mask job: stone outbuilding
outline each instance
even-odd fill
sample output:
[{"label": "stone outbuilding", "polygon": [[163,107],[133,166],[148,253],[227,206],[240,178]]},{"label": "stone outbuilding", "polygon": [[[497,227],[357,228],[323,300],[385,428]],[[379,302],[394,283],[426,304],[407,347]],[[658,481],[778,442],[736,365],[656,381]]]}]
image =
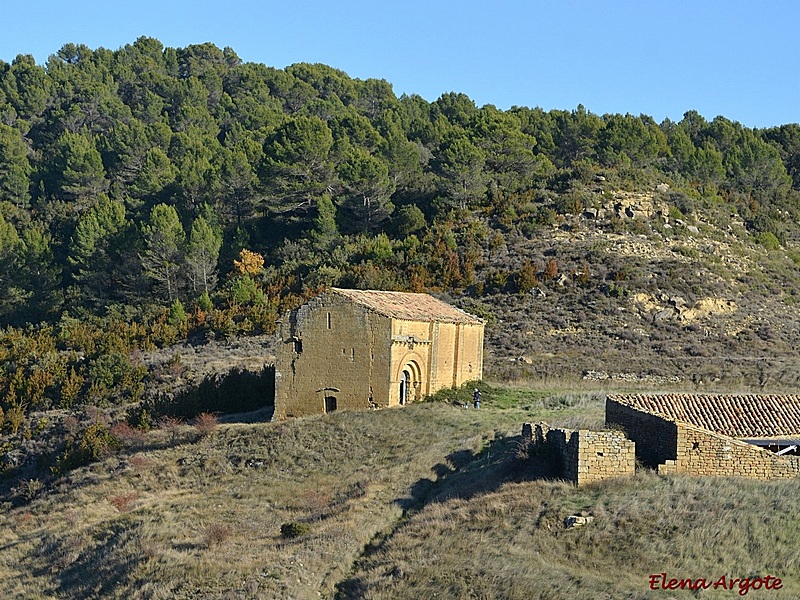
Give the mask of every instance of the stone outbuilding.
[{"label": "stone outbuilding", "polygon": [[524,442],[530,444],[535,452],[541,452],[547,448],[557,470],[558,476],[579,486],[604,480],[634,475],[635,471],[635,444],[626,438],[622,432],[609,430],[599,431],[552,428],[546,423],[540,422],[534,425],[527,423],[523,424],[522,437]]},{"label": "stone outbuilding", "polygon": [[742,476],[760,479],[789,478],[800,476],[800,396],[779,395],[664,394],[660,395],[608,395],[606,402],[606,423],[623,428],[627,437],[635,442],[636,457],[644,466],[656,469],[660,473],[679,473],[716,476]]},{"label": "stone outbuilding", "polygon": [[364,409],[403,405],[445,388],[460,386],[463,382],[482,379],[483,360],[484,321],[427,294],[332,288],[285,315],[279,322],[280,339],[276,353],[275,396],[275,420],[330,412],[343,409]]}]

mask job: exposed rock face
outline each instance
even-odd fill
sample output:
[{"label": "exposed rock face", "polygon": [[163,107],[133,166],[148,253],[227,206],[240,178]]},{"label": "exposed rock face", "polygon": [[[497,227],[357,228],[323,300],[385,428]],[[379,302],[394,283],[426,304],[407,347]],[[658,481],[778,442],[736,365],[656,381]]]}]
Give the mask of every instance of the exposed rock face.
[{"label": "exposed rock face", "polygon": [[672,319],[685,323],[705,319],[715,315],[731,315],[737,311],[737,306],[734,301],[720,298],[702,298],[692,305],[688,306],[685,299],[679,296],[656,298],[647,293],[641,292],[633,296],[634,305],[642,316],[649,315],[654,322]]}]

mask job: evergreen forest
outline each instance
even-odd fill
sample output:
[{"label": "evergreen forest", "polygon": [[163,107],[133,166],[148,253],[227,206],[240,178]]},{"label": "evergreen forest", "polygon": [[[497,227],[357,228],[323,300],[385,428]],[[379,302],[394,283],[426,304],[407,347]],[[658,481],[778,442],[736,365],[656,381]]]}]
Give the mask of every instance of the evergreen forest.
[{"label": "evergreen forest", "polygon": [[[219,339],[273,332],[280,313],[329,286],[445,293],[491,321],[487,295],[525,293],[567,271],[571,280],[613,298],[625,293],[626,269],[588,251],[565,266],[547,255],[528,260],[507,250],[508,240],[535,240],[593,207],[598,188],[634,191],[660,186],[671,217],[682,223],[702,209],[725,223],[741,223],[740,235],[768,249],[790,248],[797,238],[800,201],[800,124],[754,130],[721,116],[709,120],[690,109],[678,123],[628,114],[597,115],[580,106],[572,110],[479,107],[464,93],[450,92],[431,102],[413,94],[398,97],[385,79],[359,80],[323,64],[295,64],[283,69],[241,61],[234,50],[206,43],[174,49],[146,36],[116,50],[67,43],[41,66],[25,53],[0,67],[0,422],[4,431],[15,434],[29,411],[141,399],[146,371],[135,353],[189,339]],[[608,231],[642,234],[641,223],[610,219]]]}]

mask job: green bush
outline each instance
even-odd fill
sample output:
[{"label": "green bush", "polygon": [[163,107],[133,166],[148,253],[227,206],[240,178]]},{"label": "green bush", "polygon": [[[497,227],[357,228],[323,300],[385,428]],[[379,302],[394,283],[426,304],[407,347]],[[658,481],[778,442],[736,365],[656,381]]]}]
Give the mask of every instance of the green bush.
[{"label": "green bush", "polygon": [[771,232],[763,232],[758,234],[757,239],[758,243],[763,246],[766,250],[771,251],[780,250],[780,242],[776,236]]},{"label": "green bush", "polygon": [[94,462],[107,456],[121,445],[118,439],[111,434],[107,426],[101,423],[95,423],[87,428],[79,439],[73,440],[56,460],[56,464],[52,468],[53,473],[60,476],[74,469]]},{"label": "green bush", "polygon": [[281,525],[281,534],[283,538],[288,539],[296,538],[310,533],[311,529],[311,525],[307,523],[293,522],[288,522]]}]

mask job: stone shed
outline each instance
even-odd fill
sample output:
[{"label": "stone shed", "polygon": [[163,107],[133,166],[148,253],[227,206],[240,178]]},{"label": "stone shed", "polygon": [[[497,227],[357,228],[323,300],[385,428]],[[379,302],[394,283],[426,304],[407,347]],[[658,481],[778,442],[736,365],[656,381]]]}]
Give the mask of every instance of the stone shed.
[{"label": "stone shed", "polygon": [[637,459],[646,467],[657,469],[659,473],[679,473],[721,476],[742,476],[761,479],[797,477],[800,473],[800,396],[777,395],[664,394],[660,395],[608,395],[606,402],[606,423],[623,427],[628,438],[635,442]]},{"label": "stone shed", "polygon": [[535,450],[549,449],[560,477],[579,486],[603,480],[633,475],[635,471],[635,452],[634,443],[626,438],[622,432],[606,430],[601,431],[552,428],[546,423],[540,422],[534,425],[527,423],[523,424],[522,437],[528,443],[532,444]]},{"label": "stone shed", "polygon": [[484,321],[427,294],[331,288],[286,315],[279,321],[280,339],[276,353],[275,420],[330,412],[343,409],[364,409],[403,405],[445,388],[482,378]]}]

